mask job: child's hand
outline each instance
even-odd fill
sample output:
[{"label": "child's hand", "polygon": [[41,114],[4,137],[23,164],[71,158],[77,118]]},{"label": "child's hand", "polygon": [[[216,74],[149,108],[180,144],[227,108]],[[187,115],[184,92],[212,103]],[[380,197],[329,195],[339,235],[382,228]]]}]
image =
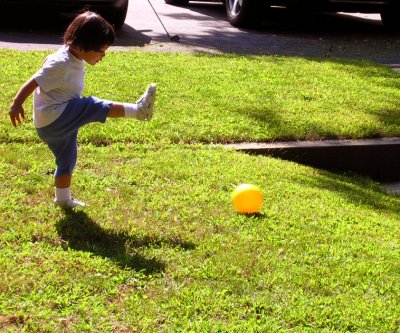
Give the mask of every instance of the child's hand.
[{"label": "child's hand", "polygon": [[22,105],[14,104],[13,104],[10,109],[9,112],[10,118],[12,123],[15,128],[19,122],[20,125],[22,122],[25,118],[25,112]]}]

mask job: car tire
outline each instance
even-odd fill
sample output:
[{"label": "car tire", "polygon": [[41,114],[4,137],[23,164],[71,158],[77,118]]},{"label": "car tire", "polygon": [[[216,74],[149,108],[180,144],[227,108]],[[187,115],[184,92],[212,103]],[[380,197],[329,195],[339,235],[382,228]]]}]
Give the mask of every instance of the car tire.
[{"label": "car tire", "polygon": [[104,16],[105,17],[107,21],[111,23],[115,29],[118,29],[122,27],[125,21],[127,15],[129,0],[126,0],[124,4],[119,8],[115,9],[112,11],[105,13]]},{"label": "car tire", "polygon": [[398,31],[400,31],[400,7],[398,8],[393,8],[389,7],[389,8],[381,12],[381,18],[383,23],[385,27],[391,30]]},{"label": "car tire", "polygon": [[183,6],[187,5],[189,2],[189,0],[165,0],[165,3],[170,5]]},{"label": "car tire", "polygon": [[263,1],[247,0],[225,0],[225,4],[227,16],[229,21],[233,26],[240,27],[249,27],[253,26],[257,24],[260,18],[260,13],[264,10]]}]

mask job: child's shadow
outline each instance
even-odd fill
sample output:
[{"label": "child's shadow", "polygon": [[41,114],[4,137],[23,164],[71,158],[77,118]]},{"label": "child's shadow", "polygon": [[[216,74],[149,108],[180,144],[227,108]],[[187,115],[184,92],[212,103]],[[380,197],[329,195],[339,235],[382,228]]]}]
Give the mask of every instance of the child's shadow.
[{"label": "child's shadow", "polygon": [[103,228],[82,211],[65,210],[65,216],[56,223],[56,228],[59,235],[65,243],[65,247],[77,250],[90,252],[97,256],[107,258],[123,267],[128,267],[147,274],[152,274],[164,271],[165,265],[163,262],[154,258],[148,258],[139,252],[142,247],[159,247],[163,245],[179,247],[185,250],[190,250],[195,248],[195,244],[175,239],[160,238],[153,236],[149,236],[138,238],[125,232],[117,232]]}]

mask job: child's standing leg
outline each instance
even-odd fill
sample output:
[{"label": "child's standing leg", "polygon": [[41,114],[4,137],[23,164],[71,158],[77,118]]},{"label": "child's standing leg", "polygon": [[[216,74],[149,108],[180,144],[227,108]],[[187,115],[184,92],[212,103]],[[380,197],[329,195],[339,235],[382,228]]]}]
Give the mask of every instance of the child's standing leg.
[{"label": "child's standing leg", "polygon": [[75,167],[77,159],[77,138],[78,130],[66,136],[63,136],[58,138],[50,135],[50,130],[46,129],[42,130],[38,129],[39,136],[45,141],[55,157],[56,166],[57,166],[55,173],[55,198],[54,202],[58,205],[60,205],[71,208],[78,206],[84,206],[85,204],[76,200],[71,197],[71,192],[70,188],[73,171]]},{"label": "child's standing leg", "polygon": [[77,136],[78,132],[77,131],[72,134],[68,140],[65,140],[65,145],[62,152],[58,152],[56,160],[57,169],[55,175],[55,203],[61,205],[72,208],[73,207],[79,206],[83,207],[85,204],[72,198],[70,189],[72,178],[72,174],[76,164],[77,160]]}]

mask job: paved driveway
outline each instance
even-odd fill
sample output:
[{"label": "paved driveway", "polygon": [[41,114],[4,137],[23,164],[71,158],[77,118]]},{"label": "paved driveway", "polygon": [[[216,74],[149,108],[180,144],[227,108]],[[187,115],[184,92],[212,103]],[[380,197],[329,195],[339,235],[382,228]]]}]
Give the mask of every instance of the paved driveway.
[{"label": "paved driveway", "polygon": [[[160,23],[154,14],[147,0],[131,0],[126,23],[118,33],[118,40],[114,47],[118,49],[134,49],[158,51],[201,52],[219,53],[224,52],[247,54],[272,54],[330,58],[334,57],[364,59],[371,60],[386,64],[392,64],[395,68],[400,62],[400,34],[386,32],[380,21],[379,15],[349,15],[343,14],[307,15],[291,14],[284,10],[277,10],[265,15],[265,20],[257,29],[251,30],[232,27],[226,20],[223,4],[201,3],[192,3],[185,8],[166,5],[163,0],[151,0],[168,31],[171,35],[178,34],[181,38],[180,43],[169,42]],[[57,48],[62,40],[63,27],[57,22],[49,23],[47,18],[30,18],[24,25],[13,19],[0,22],[0,47],[23,49],[42,49]]]}]

